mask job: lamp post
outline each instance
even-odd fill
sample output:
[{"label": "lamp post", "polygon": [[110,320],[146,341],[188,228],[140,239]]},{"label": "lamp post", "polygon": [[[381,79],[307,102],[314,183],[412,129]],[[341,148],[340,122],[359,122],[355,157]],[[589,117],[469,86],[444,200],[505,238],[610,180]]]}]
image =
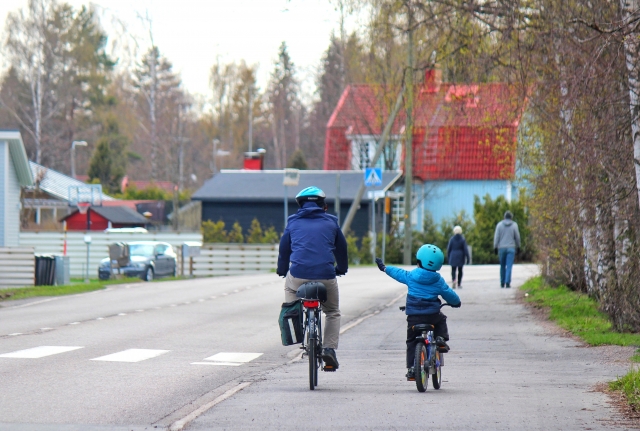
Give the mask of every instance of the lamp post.
[{"label": "lamp post", "polygon": [[78,146],[84,146],[86,147],[88,145],[86,141],[74,141],[72,142],[71,151],[71,174],[72,178],[76,179],[75,158],[75,147]]}]

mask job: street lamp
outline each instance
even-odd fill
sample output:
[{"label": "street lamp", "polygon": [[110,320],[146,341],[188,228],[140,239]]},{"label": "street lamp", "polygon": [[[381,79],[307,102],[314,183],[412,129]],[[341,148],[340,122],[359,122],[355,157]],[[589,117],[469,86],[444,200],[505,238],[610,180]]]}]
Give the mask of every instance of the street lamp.
[{"label": "street lamp", "polygon": [[71,151],[71,174],[72,178],[76,179],[75,160],[75,147],[78,146],[84,146],[86,147],[88,145],[86,141],[74,141],[72,142]]}]

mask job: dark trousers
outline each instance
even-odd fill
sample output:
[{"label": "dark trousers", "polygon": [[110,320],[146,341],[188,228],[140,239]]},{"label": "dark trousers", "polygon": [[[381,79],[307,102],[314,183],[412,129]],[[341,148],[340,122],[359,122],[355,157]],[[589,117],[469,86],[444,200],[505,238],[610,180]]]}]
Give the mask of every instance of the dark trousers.
[{"label": "dark trousers", "polygon": [[462,284],[461,283],[462,278],[463,274],[463,266],[453,266],[451,267],[452,273],[452,281],[455,281],[456,279],[456,270],[458,271],[457,282],[458,285]]},{"label": "dark trousers", "polygon": [[434,325],[434,337],[442,336],[445,341],[449,340],[448,328],[446,322],[447,316],[440,312],[426,315],[411,315],[407,316],[407,335],[406,346],[407,344],[406,360],[407,368],[410,368],[414,366],[415,351],[417,343],[416,336],[420,335],[420,332],[415,332],[411,327],[418,324],[429,324]]}]

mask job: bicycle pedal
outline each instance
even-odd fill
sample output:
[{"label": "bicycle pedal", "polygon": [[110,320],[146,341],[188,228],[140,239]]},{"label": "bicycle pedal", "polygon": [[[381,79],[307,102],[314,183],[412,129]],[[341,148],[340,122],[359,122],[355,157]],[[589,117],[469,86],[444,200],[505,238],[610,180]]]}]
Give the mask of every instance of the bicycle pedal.
[{"label": "bicycle pedal", "polygon": [[323,366],[323,371],[328,372],[334,372],[337,370],[334,367],[330,366],[325,366],[324,368]]},{"label": "bicycle pedal", "polygon": [[407,381],[414,381],[417,379],[413,378],[407,378]]}]

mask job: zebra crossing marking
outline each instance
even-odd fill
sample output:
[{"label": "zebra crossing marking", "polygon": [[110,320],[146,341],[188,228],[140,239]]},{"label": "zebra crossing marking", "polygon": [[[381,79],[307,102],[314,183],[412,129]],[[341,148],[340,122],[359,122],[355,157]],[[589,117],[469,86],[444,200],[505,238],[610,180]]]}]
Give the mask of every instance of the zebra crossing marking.
[{"label": "zebra crossing marking", "polygon": [[123,351],[91,359],[91,360],[96,361],[123,362],[138,362],[153,358],[161,355],[170,351],[170,350],[141,349],[128,349]]},{"label": "zebra crossing marking", "polygon": [[48,356],[66,352],[75,350],[83,348],[82,346],[39,346],[37,347],[31,348],[12,352],[0,355],[0,358],[13,358],[32,359],[36,359]]},{"label": "zebra crossing marking", "polygon": [[230,366],[239,366],[245,363],[247,363],[263,355],[263,353],[254,353],[232,352],[221,352],[217,354],[203,359],[203,361],[209,361],[207,362],[195,362],[190,364],[195,365],[207,365]]}]

